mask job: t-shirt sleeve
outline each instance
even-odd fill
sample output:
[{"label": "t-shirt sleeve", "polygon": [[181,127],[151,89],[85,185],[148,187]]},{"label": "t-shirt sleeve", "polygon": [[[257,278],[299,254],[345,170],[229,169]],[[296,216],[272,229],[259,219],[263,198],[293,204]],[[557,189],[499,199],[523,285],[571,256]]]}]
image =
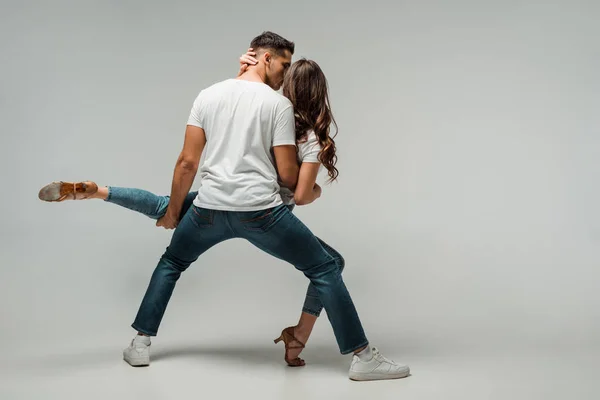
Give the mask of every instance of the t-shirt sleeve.
[{"label": "t-shirt sleeve", "polygon": [[272,147],[286,145],[296,145],[295,136],[295,122],[293,108],[290,103],[278,115],[275,121],[272,145]]},{"label": "t-shirt sleeve", "polygon": [[199,127],[204,129],[204,111],[202,101],[202,92],[196,97],[196,98],[191,109],[187,124],[188,125]]},{"label": "t-shirt sleeve", "polygon": [[301,144],[300,155],[301,161],[304,162],[316,163],[321,162],[318,160],[318,156],[321,150],[321,146],[315,134],[311,132],[308,136],[307,141]]}]

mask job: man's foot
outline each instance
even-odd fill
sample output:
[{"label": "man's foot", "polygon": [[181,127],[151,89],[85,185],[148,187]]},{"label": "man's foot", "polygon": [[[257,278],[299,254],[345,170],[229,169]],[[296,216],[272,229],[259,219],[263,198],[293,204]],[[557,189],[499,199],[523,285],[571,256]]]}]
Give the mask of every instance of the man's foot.
[{"label": "man's foot", "polygon": [[91,181],[79,182],[64,182],[60,181],[51,183],[43,187],[39,192],[38,196],[40,200],[51,202],[61,202],[65,200],[79,200],[86,199],[94,195],[98,190],[97,184]]},{"label": "man's foot", "polygon": [[397,379],[406,377],[410,374],[410,370],[408,366],[398,364],[393,361],[388,359],[381,354],[377,348],[373,347],[364,350],[358,354],[354,354],[349,373],[349,379],[357,381],[384,380],[387,379]]},{"label": "man's foot", "polygon": [[148,366],[150,363],[149,346],[150,348],[151,342],[150,337],[140,335],[136,335],[128,348],[124,349],[123,353],[123,357],[126,362],[135,367],[142,366]]}]

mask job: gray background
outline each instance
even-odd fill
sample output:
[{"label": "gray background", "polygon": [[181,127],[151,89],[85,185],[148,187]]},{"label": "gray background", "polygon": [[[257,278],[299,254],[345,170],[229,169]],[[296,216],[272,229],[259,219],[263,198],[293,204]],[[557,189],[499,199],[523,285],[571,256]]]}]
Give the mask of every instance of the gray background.
[{"label": "gray background", "polygon": [[[32,365],[71,365],[64,376],[99,360],[114,365],[134,332],[129,328],[152,272],[171,235],[144,217],[100,201],[47,204],[36,199],[40,186],[55,180],[94,180],[101,185],[134,186],[167,195],[191,104],[201,88],[237,74],[238,60],[253,37],[265,30],[275,31],[297,43],[296,56],[317,60],[329,79],[333,110],[339,124],[339,183],[324,187],[323,198],[295,212],[318,235],[340,251],[348,262],[344,275],[370,339],[390,357],[411,364],[417,380],[419,359],[447,356],[446,372],[453,371],[453,356],[505,361],[502,372],[518,367],[512,358],[532,354],[532,361],[556,354],[555,364],[575,355],[585,358],[599,355],[600,188],[599,4],[592,1],[507,1],[299,2],[255,2],[29,1],[0,3],[0,110],[3,183],[2,264],[0,271],[0,350],[5,360],[1,375],[36,380]],[[210,250],[181,278],[154,346],[182,356],[222,344],[217,356],[229,355],[255,365],[260,356],[242,350],[256,347],[281,362],[282,348],[267,350],[281,329],[297,320],[307,281],[300,273],[241,241],[230,241]],[[339,356],[327,319],[321,318],[310,343],[324,359],[332,359],[339,373],[330,382],[342,382],[349,360]],[[548,393],[576,390],[575,398],[592,398],[592,382],[580,380],[573,387],[539,376],[540,384],[556,385]],[[24,394],[29,385],[8,384],[8,377],[1,386],[12,399]],[[490,398],[506,390],[491,384],[476,398]],[[577,375],[582,364],[576,361],[561,372]],[[63,390],[46,382],[46,397]],[[96,395],[111,386],[94,380]],[[422,382],[428,394],[437,395],[430,381]],[[386,387],[401,395],[403,382]],[[127,383],[130,370],[121,369],[121,380]],[[451,384],[440,398],[451,398]],[[531,389],[526,399],[543,392]]]}]

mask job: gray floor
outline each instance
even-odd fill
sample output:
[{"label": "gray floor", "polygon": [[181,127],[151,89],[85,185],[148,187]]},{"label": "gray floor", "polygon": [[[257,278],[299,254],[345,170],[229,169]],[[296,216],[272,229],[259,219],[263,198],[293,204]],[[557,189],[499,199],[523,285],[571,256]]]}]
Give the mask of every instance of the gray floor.
[{"label": "gray floor", "polygon": [[98,347],[90,341],[43,349],[34,343],[30,349],[3,358],[1,363],[0,398],[5,400],[26,399],[66,399],[70,398],[103,399],[139,398],[149,399],[207,398],[320,399],[329,391],[328,399],[471,399],[600,399],[600,385],[594,381],[599,371],[594,353],[560,351],[553,354],[520,351],[516,354],[480,351],[477,355],[441,354],[425,354],[421,351],[404,350],[401,359],[389,347],[386,353],[411,365],[413,374],[408,378],[394,381],[360,383],[349,381],[346,376],[349,359],[336,354],[335,347],[318,339],[304,353],[308,365],[304,368],[285,368],[282,358],[282,348],[253,338],[243,345],[224,338],[204,343],[187,340],[153,342],[153,364],[146,368],[131,368],[120,359],[120,342]]}]

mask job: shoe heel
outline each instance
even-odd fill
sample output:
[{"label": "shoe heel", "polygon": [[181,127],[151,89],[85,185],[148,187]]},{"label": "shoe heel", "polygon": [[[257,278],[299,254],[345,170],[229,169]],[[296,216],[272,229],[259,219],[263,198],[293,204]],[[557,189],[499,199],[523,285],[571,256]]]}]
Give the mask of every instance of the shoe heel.
[{"label": "shoe heel", "polygon": [[275,345],[276,344],[283,340],[283,333],[282,335],[274,340]]}]

